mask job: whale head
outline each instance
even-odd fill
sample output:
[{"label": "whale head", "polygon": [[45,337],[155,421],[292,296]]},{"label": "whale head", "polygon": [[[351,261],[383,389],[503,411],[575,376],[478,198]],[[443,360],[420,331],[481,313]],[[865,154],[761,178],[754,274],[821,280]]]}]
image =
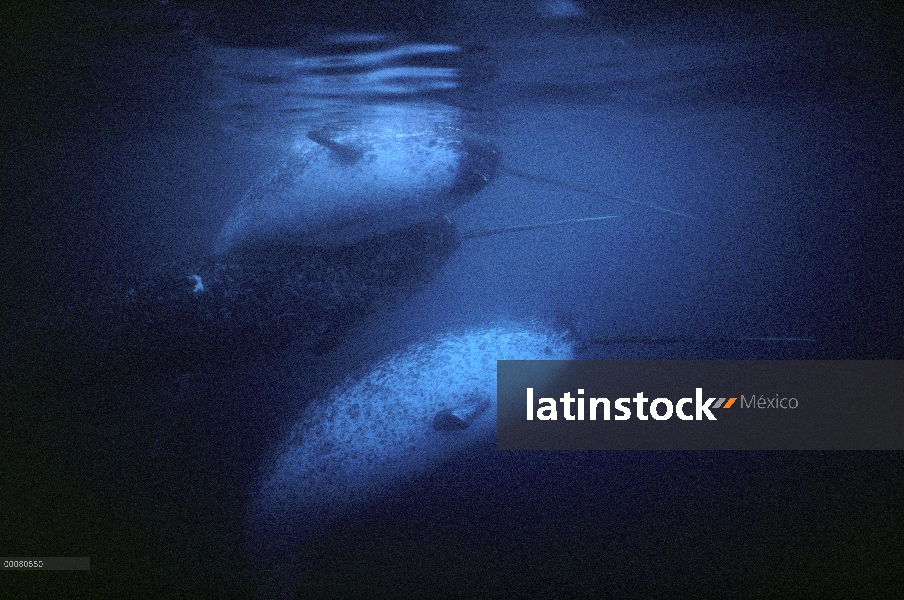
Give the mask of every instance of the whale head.
[{"label": "whale head", "polygon": [[503,325],[441,335],[379,361],[365,373],[336,387],[325,397],[308,405],[284,442],[280,444],[272,460],[263,468],[248,511],[248,536],[253,550],[265,563],[280,564],[301,541],[329,527],[336,520],[372,503],[398,482],[429,469],[493,435],[496,428],[496,360],[571,359],[575,350],[567,335],[535,326]]},{"label": "whale head", "polygon": [[222,254],[232,249],[264,240],[321,245],[346,245],[439,216],[469,200],[494,178],[499,164],[498,151],[489,143],[465,134],[459,124],[458,110],[444,105],[419,102],[375,106],[365,110],[366,115],[353,124],[328,130],[304,131],[283,148],[281,160],[254,183],[237,204],[218,235],[214,253]]}]

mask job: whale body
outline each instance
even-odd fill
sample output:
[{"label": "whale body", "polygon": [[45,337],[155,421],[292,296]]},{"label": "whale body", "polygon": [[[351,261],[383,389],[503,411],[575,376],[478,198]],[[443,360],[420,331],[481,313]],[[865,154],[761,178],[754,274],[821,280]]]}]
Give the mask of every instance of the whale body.
[{"label": "whale body", "polygon": [[565,360],[573,358],[574,348],[566,335],[535,326],[495,326],[439,336],[382,360],[368,372],[335,388],[321,401],[310,404],[263,471],[258,488],[254,491],[248,516],[250,544],[269,560],[283,561],[303,539],[371,501],[401,480],[450,458],[479,441],[493,435],[496,427],[496,360],[537,359]]},{"label": "whale body", "polygon": [[204,368],[213,363],[230,364],[256,354],[277,351],[289,344],[318,355],[338,343],[363,318],[403,302],[431,281],[459,245],[460,235],[451,221],[440,219],[419,224],[348,246],[336,247],[285,245],[261,245],[220,256],[191,259],[165,269],[106,282],[84,297],[78,296],[8,333],[0,332],[0,376],[22,386],[45,385],[50,379],[67,388],[71,381],[128,376],[135,373],[176,375]]},{"label": "whale body", "polygon": [[437,103],[413,102],[369,106],[354,122],[313,130],[301,130],[285,148],[280,163],[254,184],[237,204],[220,231],[215,246],[215,254],[222,254],[234,248],[263,240],[325,245],[346,245],[439,216],[465,202],[492,179],[498,165],[497,151],[488,143],[465,135],[459,124],[460,117],[458,109]]}]

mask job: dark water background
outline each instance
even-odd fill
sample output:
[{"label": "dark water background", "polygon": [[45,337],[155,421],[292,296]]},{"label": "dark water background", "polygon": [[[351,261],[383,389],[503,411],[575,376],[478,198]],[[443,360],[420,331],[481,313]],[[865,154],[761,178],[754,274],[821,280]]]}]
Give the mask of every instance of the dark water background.
[{"label": "dark water background", "polygon": [[[5,556],[91,556],[90,572],[5,573],[0,585],[19,597],[248,597],[254,575],[242,557],[243,511],[255,469],[299,409],[351,370],[433,333],[506,319],[542,321],[569,327],[584,339],[647,335],[686,338],[683,344],[597,344],[587,358],[714,358],[901,359],[904,342],[902,263],[903,134],[901,12],[883,4],[732,7],[586,4],[587,18],[575,21],[545,18],[527,2],[333,4],[313,14],[293,5],[135,3],[120,11],[89,4],[3,8],[2,193],[0,199],[0,307],[7,327],[116,277],[209,251],[223,219],[268,160],[258,141],[227,128],[208,100],[216,93],[200,41],[277,46],[305,43],[323,31],[388,31],[411,40],[459,43],[475,57],[468,85],[457,98],[477,130],[495,141],[507,167],[699,217],[694,220],[503,174],[452,216],[463,230],[614,213],[619,218],[599,224],[466,241],[429,288],[402,306],[363,322],[334,353],[313,358],[291,351],[193,374],[103,381],[45,395],[3,387],[0,553]],[[483,595],[900,597],[904,590],[904,463],[899,452],[799,453],[497,453],[490,442],[452,464],[399,486],[389,498],[304,544],[301,594]],[[734,337],[814,337],[816,343],[701,343],[693,340]]]}]

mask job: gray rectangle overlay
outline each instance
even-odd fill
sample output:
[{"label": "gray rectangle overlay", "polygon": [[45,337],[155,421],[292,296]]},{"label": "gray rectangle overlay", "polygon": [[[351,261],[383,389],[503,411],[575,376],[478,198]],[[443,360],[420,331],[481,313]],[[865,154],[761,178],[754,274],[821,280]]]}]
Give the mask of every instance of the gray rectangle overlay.
[{"label": "gray rectangle overlay", "polygon": [[504,450],[904,450],[904,361],[497,361],[498,422],[497,446]]},{"label": "gray rectangle overlay", "polygon": [[0,559],[0,570],[40,571],[63,570],[90,570],[90,557],[5,557]]}]

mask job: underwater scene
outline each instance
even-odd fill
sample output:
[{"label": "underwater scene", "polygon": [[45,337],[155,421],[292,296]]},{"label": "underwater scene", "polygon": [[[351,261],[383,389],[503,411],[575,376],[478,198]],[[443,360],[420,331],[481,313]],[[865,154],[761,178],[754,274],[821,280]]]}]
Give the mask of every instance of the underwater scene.
[{"label": "underwater scene", "polygon": [[882,3],[611,2],[600,0],[298,1],[135,0],[130,2],[12,3],[2,15],[0,253],[0,554],[4,557],[90,557],[90,570],[0,574],[4,598],[588,597],[605,598],[803,597],[900,598],[904,593],[904,456],[900,451],[499,451],[496,446],[496,360],[902,360],[904,356],[904,49],[904,12]]}]

